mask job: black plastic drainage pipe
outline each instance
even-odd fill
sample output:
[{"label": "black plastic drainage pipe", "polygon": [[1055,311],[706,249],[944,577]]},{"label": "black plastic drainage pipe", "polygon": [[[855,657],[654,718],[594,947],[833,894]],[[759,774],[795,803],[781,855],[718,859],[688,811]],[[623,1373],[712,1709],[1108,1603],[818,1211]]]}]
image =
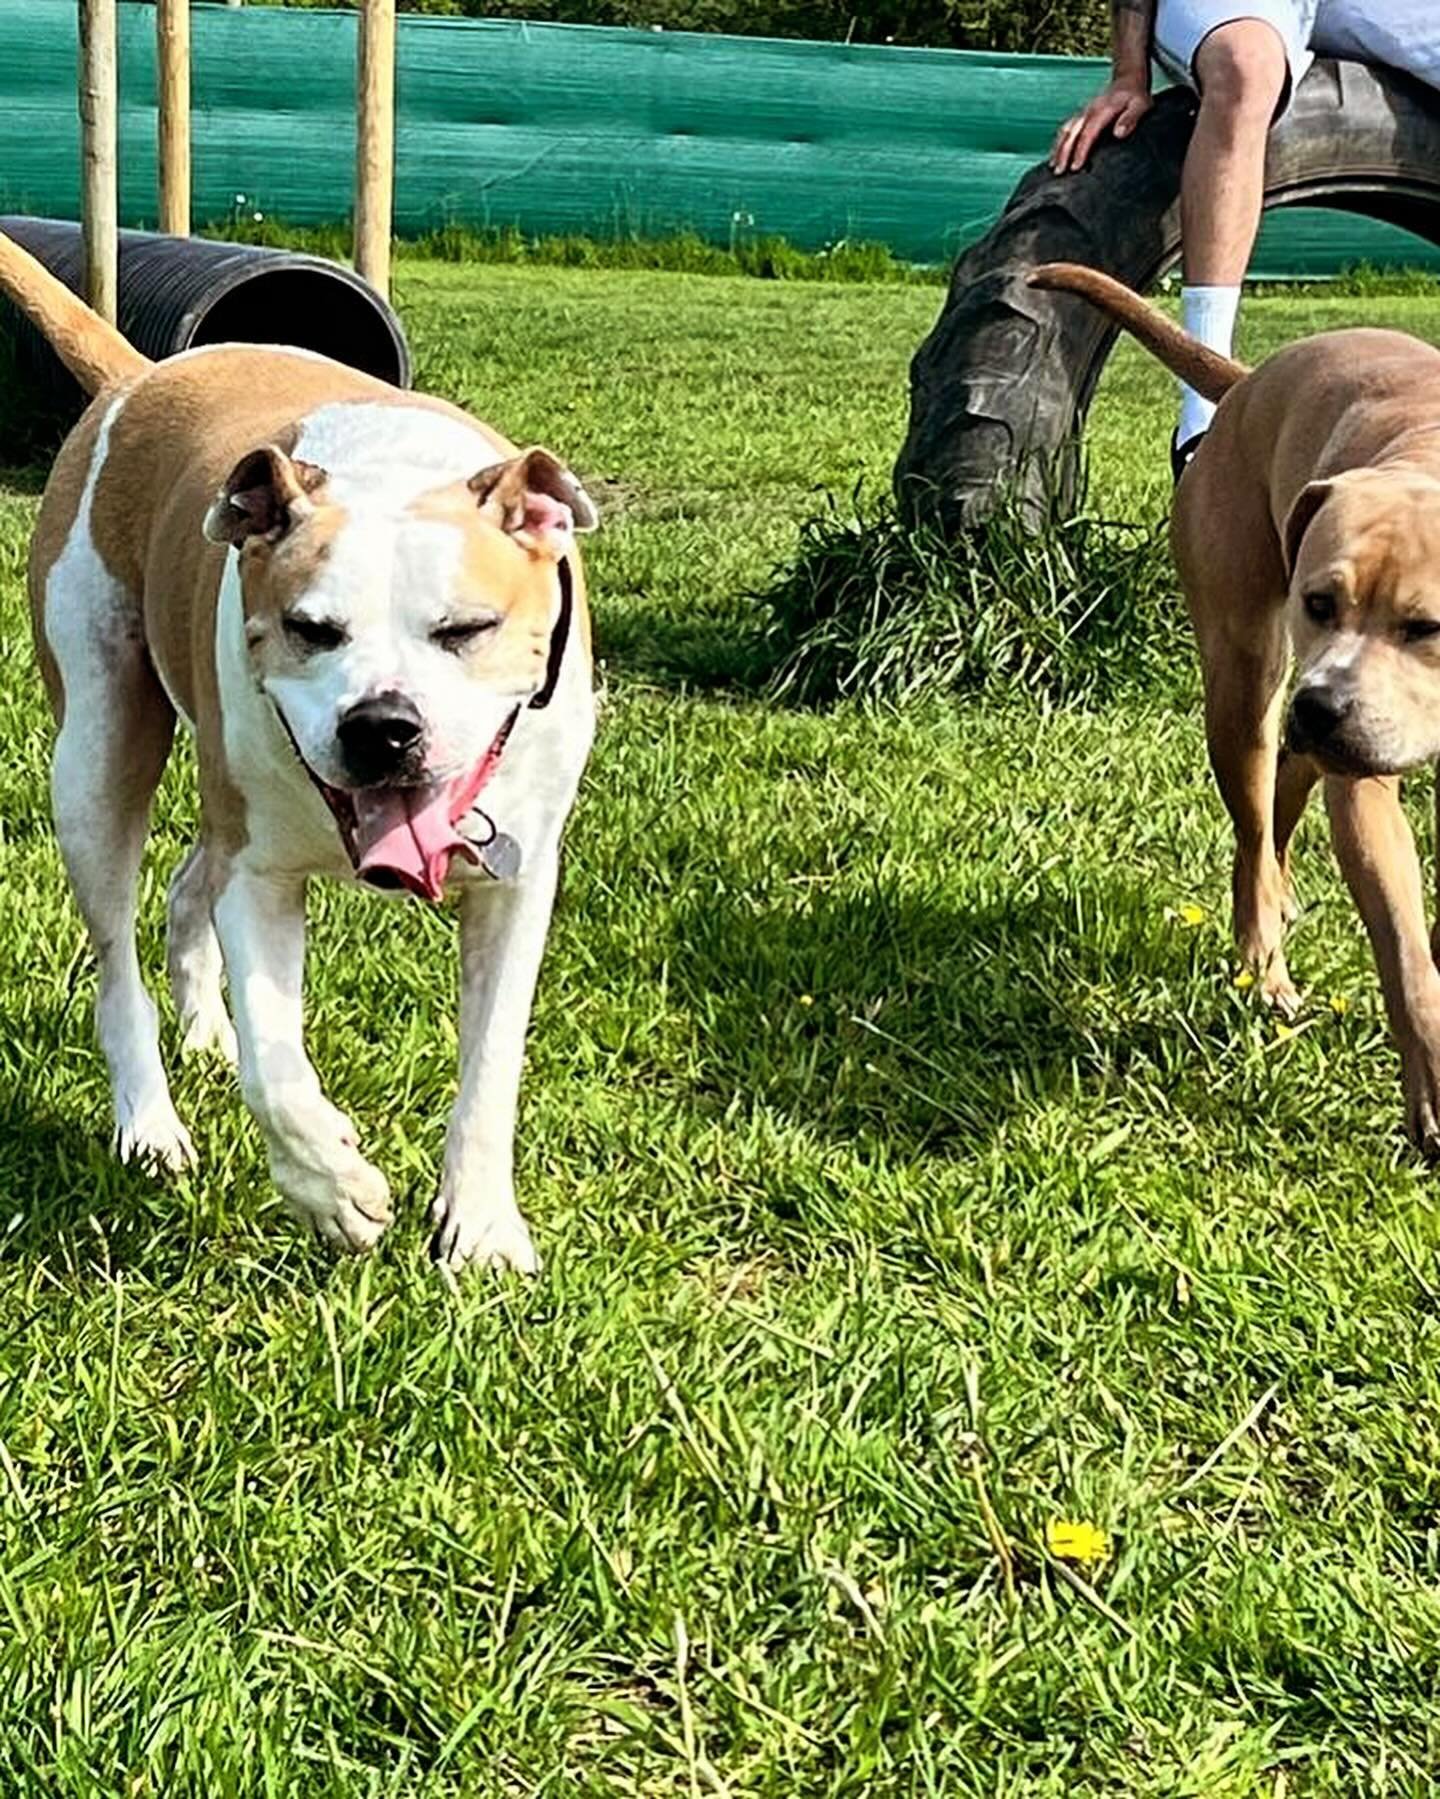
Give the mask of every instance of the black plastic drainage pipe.
[{"label": "black plastic drainage pipe", "polygon": [[[281,344],[316,351],[403,388],[411,383],[411,358],[403,329],[391,308],[358,274],[336,263],[291,251],[126,230],[119,234],[119,328],[146,355],[156,361],[193,347],[229,342]],[[68,424],[82,411],[85,397],[37,332],[4,302],[3,330],[13,335],[15,371],[24,386],[33,387],[36,407]],[[0,230],[25,248],[77,293],[84,290],[84,257],[80,226],[73,222],[13,215],[0,217]],[[14,402],[0,396],[8,413]]]}]

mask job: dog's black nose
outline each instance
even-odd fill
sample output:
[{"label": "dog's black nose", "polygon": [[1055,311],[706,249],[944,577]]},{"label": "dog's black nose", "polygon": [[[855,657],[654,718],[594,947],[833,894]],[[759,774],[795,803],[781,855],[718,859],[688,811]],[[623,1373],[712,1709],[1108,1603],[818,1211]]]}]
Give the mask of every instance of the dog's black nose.
[{"label": "dog's black nose", "polygon": [[1329,689],[1301,686],[1296,690],[1291,703],[1292,734],[1301,744],[1319,746],[1332,736],[1345,717],[1349,706]]},{"label": "dog's black nose", "polygon": [[359,786],[375,784],[399,774],[416,749],[422,736],[423,722],[415,703],[399,692],[385,692],[360,701],[343,716],[336,730],[346,769]]}]

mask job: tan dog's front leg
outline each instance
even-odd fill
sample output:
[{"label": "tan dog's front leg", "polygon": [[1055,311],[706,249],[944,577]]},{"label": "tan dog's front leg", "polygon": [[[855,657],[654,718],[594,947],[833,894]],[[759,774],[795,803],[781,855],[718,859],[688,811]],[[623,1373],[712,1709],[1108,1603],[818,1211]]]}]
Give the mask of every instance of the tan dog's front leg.
[{"label": "tan dog's front leg", "polygon": [[436,1258],[454,1270],[475,1263],[533,1273],[539,1264],[513,1190],[513,1141],[526,1031],[553,904],[557,875],[557,852],[552,848],[515,883],[467,883],[461,901],[460,1087],[449,1130],[441,1190],[434,1208]]},{"label": "tan dog's front leg", "polygon": [[1232,895],[1235,940],[1243,963],[1257,975],[1263,997],[1289,1015],[1298,1009],[1299,996],[1290,979],[1282,947],[1288,899],[1285,870],[1277,850],[1277,809],[1288,840],[1304,796],[1277,792],[1277,770],[1286,650],[1282,621],[1274,615],[1265,621],[1258,645],[1243,645],[1222,634],[1201,635],[1205,685],[1207,743],[1213,769],[1235,831]]},{"label": "tan dog's front leg", "polygon": [[1320,770],[1310,757],[1282,749],[1277,767],[1274,818],[1275,851],[1283,882],[1282,917],[1286,926],[1293,923],[1300,913],[1294,889],[1292,866],[1292,846],[1294,834],[1302,817],[1311,792],[1320,779]]},{"label": "tan dog's front leg", "polygon": [[1409,1136],[1426,1155],[1440,1155],[1440,977],[1432,958],[1426,923],[1422,875],[1413,837],[1401,806],[1399,777],[1352,779],[1329,776],[1324,785],[1337,857],[1370,936],[1377,963],[1390,1025],[1401,1053]]},{"label": "tan dog's front leg", "polygon": [[235,1014],[241,1089],[266,1138],[272,1177],[292,1210],[332,1247],[357,1254],[371,1249],[391,1218],[387,1182],[359,1153],[353,1124],[326,1100],[303,1045],[304,879],[231,866],[213,907]]}]

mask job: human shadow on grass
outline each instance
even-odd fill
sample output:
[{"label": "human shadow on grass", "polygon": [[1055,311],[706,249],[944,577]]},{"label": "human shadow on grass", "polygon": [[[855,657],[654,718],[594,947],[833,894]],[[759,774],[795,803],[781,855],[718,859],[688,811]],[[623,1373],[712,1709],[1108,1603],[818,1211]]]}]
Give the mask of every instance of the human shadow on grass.
[{"label": "human shadow on grass", "polygon": [[[719,894],[681,915],[668,955],[670,996],[691,1012],[702,1049],[697,1099],[722,1111],[740,1093],[782,1110],[809,1129],[847,1142],[874,1136],[902,1152],[969,1152],[990,1139],[1016,1109],[1052,1094],[1073,1095],[1076,1073],[1091,1070],[1097,1092],[1136,1054],[1153,1052],[1174,1023],[1160,1017],[1127,1021],[1122,1034],[1108,1034],[1085,996],[1105,985],[1186,982],[1195,950],[1163,926],[1150,895],[1118,891],[1111,882],[1112,918],[1135,921],[1127,932],[1111,923],[1104,944],[1077,925],[1074,898],[1061,892],[972,908],[937,896],[820,898],[790,908],[757,906],[741,892]],[[1227,1031],[1217,1017],[1190,1021],[1192,1029]]]}]

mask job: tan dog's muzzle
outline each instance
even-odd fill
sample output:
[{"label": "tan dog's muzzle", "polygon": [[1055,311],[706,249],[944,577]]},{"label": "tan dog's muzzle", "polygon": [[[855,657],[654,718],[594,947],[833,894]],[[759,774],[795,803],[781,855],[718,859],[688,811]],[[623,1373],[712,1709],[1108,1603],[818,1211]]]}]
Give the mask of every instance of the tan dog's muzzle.
[{"label": "tan dog's muzzle", "polygon": [[1345,726],[1352,710],[1351,699],[1324,682],[1301,683],[1292,695],[1287,719],[1286,744],[1292,752],[1308,755],[1322,763],[1349,772],[1354,759],[1346,744]]}]

